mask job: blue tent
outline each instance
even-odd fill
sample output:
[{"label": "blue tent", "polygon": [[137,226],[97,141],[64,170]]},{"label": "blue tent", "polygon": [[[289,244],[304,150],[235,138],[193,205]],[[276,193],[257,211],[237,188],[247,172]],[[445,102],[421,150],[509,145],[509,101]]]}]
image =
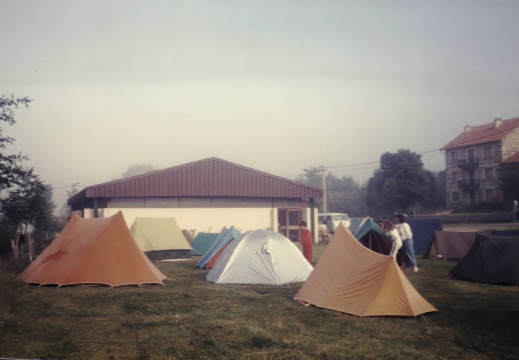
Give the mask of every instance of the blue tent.
[{"label": "blue tent", "polygon": [[357,225],[357,229],[353,231],[350,230],[352,233],[358,240],[369,232],[374,231],[379,234],[385,239],[387,238],[386,236],[379,226],[373,219],[368,217],[368,218],[361,219],[361,222]]},{"label": "blue tent", "polygon": [[443,231],[443,227],[439,218],[435,218],[431,219],[408,219],[407,222],[409,225],[413,234],[413,245],[415,254],[425,254],[431,243],[433,239],[434,233],[435,230],[439,231]]},{"label": "blue tent", "polygon": [[232,225],[228,231],[225,227],[215,240],[210,248],[206,251],[205,255],[201,258],[196,267],[204,268],[205,266],[212,258],[214,256],[233,239],[240,235],[238,231],[237,231]]},{"label": "blue tent", "polygon": [[[211,233],[200,232],[196,236],[191,243],[191,255],[196,256],[203,256],[206,252],[211,246],[220,234],[221,233]],[[227,230],[226,228],[223,229]]]},{"label": "blue tent", "polygon": [[350,218],[350,222],[349,231],[354,235],[358,230],[361,225],[365,220],[367,218]]},{"label": "blue tent", "polygon": [[381,229],[378,224],[376,224],[372,218],[365,218],[357,230],[353,234],[357,240],[365,246],[370,249],[381,254],[388,255],[390,254],[392,246],[388,240],[386,235]]},{"label": "blue tent", "polygon": [[[357,240],[366,247],[375,252],[385,255],[389,255],[392,249],[392,245],[385,234],[379,226],[372,218],[366,218],[363,223],[361,223],[358,229],[354,235]],[[396,256],[396,261],[402,269],[405,265],[402,256],[399,251]]]}]

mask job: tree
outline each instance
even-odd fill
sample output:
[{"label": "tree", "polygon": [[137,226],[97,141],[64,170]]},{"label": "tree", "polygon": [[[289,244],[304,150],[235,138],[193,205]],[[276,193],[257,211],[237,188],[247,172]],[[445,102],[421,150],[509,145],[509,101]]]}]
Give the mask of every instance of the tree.
[{"label": "tree", "polygon": [[391,216],[396,212],[406,212],[410,210],[412,206],[425,204],[431,198],[431,185],[430,178],[424,168],[421,160],[421,156],[408,150],[401,149],[394,153],[385,153],[381,156],[380,163],[380,167],[368,181],[367,188],[366,200],[372,211],[378,215]]},{"label": "tree", "polygon": [[[13,143],[15,139],[4,135],[2,127],[0,125],[0,191],[8,189],[22,184],[25,178],[32,176],[32,169],[25,169],[21,163],[29,158],[20,153],[16,154],[6,154],[7,146]],[[10,126],[16,124],[15,115],[15,110],[22,106],[28,107],[31,100],[27,98],[15,98],[13,94],[9,98],[2,95],[0,98],[0,124],[5,123]],[[5,253],[5,248],[10,246],[10,240],[15,233],[19,225],[1,213],[0,249]]]},{"label": "tree", "polygon": [[352,217],[365,217],[368,212],[368,207],[365,201],[365,189],[356,182],[350,177],[338,177],[332,173],[326,175],[328,211],[331,212],[345,213]]},{"label": "tree", "polygon": [[304,173],[296,178],[295,181],[314,187],[322,189],[323,188],[322,183],[322,168],[320,167],[311,167],[307,169],[303,169]]},{"label": "tree", "polygon": [[[295,181],[307,185],[317,188],[321,189],[323,188],[322,175],[322,167],[311,167],[305,170],[304,168],[304,173],[296,178]],[[316,199],[316,205],[322,207],[322,202],[320,199]]]},{"label": "tree", "polygon": [[0,260],[8,260],[9,255],[12,251],[12,240],[15,239],[16,234],[19,227],[17,223],[6,217],[0,213]]},{"label": "tree", "polygon": [[19,247],[20,238],[22,234],[26,235],[28,225],[34,225],[38,220],[42,220],[44,217],[49,216],[52,211],[46,204],[45,193],[45,187],[36,174],[35,176],[31,170],[26,176],[23,183],[19,183],[14,190],[11,191],[6,198],[0,200],[0,208],[1,212],[7,221],[17,230],[15,238],[12,245],[14,258],[17,259],[19,255],[18,251]]},{"label": "tree", "polygon": [[158,169],[153,166],[148,164],[144,164],[140,165],[135,165],[128,167],[128,169],[123,173],[122,173],[121,177],[124,178],[135,176],[143,174],[157,170]]},{"label": "tree", "polygon": [[111,180],[114,180],[124,179],[126,178],[136,176],[157,170],[159,169],[153,166],[154,165],[146,164],[142,164],[140,165],[135,165],[128,167],[126,171],[121,174],[121,177],[116,177]]},{"label": "tree", "polygon": [[[18,257],[19,243],[22,235],[27,237],[27,227],[32,224],[37,229],[43,227],[48,227],[48,222],[55,223],[56,221],[52,214],[55,205],[51,202],[52,192],[50,187],[43,184],[32,168],[23,167],[23,161],[29,158],[21,154],[6,154],[7,146],[14,143],[15,139],[4,135],[0,126],[0,189],[9,191],[0,202],[0,253],[5,254],[7,247],[11,245],[16,259]],[[16,98],[12,94],[10,97],[0,96],[0,125],[2,121],[10,126],[15,124],[15,110],[22,106],[28,107],[31,100],[27,98]],[[59,228],[59,223],[52,228]]]},{"label": "tree", "polygon": [[36,219],[34,223],[34,229],[31,233],[31,237],[34,241],[34,247],[33,251],[36,256],[49,244],[66,225],[68,220],[67,216],[55,216],[53,213],[56,206],[52,201],[53,193],[52,187],[49,185],[44,185],[44,195],[43,202],[41,205],[41,214]]},{"label": "tree", "polygon": [[[327,173],[325,177],[327,204],[328,212],[334,212],[345,213],[351,216],[365,216],[367,212],[368,208],[365,202],[364,189],[350,177],[344,177],[340,178],[332,173]],[[318,188],[323,188],[322,167],[312,167],[308,169],[304,169],[304,174],[295,180],[297,181]]]},{"label": "tree", "polygon": [[442,210],[446,209],[447,204],[446,181],[446,174],[445,170],[439,172],[435,172],[427,170],[425,170],[430,182],[429,200],[426,204],[422,204],[424,211],[433,211]]},{"label": "tree", "polygon": [[[13,143],[15,139],[3,135],[2,127],[0,129],[0,190],[8,189],[22,182],[29,170],[25,169],[22,165],[22,161],[29,159],[20,153],[18,154],[5,154],[5,151],[8,145]],[[12,125],[16,123],[14,115],[14,110],[22,106],[28,107],[31,100],[26,97],[24,98],[15,98],[13,94],[11,97],[6,97],[2,95],[0,98],[0,121]]]}]

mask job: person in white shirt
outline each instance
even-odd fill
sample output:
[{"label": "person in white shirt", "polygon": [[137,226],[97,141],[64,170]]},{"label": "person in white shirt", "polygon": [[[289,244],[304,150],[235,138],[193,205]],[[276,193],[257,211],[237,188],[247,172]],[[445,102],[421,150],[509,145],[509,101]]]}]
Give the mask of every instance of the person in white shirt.
[{"label": "person in white shirt", "polygon": [[406,216],[402,214],[397,214],[395,215],[397,223],[395,226],[399,233],[402,240],[405,266],[405,270],[411,270],[417,273],[418,268],[416,259],[414,255],[413,240],[413,235],[411,229],[409,225],[406,221]]},{"label": "person in white shirt", "polygon": [[384,220],[382,223],[382,229],[392,244],[392,248],[391,251],[390,256],[393,256],[396,262],[396,258],[398,251],[402,246],[402,241],[400,236],[398,232],[390,220]]}]

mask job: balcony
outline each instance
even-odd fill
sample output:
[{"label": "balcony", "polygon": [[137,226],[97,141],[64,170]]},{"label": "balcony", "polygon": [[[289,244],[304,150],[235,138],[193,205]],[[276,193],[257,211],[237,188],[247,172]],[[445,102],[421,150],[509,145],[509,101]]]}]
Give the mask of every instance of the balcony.
[{"label": "balcony", "polygon": [[461,168],[474,168],[479,166],[479,159],[477,158],[467,158],[469,159],[464,159],[458,160],[458,167]]},{"label": "balcony", "polygon": [[479,187],[479,180],[473,179],[466,179],[464,180],[459,180],[458,183],[458,187],[462,190],[469,191],[473,191],[478,189]]}]

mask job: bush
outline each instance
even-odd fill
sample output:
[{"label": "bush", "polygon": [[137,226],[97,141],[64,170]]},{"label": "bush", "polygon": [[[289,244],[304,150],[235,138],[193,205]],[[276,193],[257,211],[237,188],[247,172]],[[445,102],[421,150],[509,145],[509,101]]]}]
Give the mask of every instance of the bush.
[{"label": "bush", "polygon": [[12,260],[4,263],[0,263],[0,315],[4,315],[8,313],[14,301],[14,297],[16,284],[16,279],[17,275],[27,266],[28,262],[27,258],[17,260],[16,261]]}]

